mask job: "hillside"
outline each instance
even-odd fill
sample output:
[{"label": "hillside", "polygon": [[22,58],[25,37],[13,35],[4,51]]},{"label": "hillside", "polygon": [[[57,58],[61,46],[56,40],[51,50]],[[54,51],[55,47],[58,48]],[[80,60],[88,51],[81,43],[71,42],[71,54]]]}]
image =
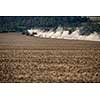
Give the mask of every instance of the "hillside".
[{"label": "hillside", "polygon": [[33,28],[41,28],[45,29],[56,28],[59,26],[67,28],[66,27],[72,28],[70,29],[75,30],[76,27],[80,27],[78,28],[82,27],[83,28],[82,32],[83,31],[86,33],[84,34],[89,34],[94,32],[95,30],[98,33],[100,33],[100,17],[98,16],[0,16],[0,30],[1,34],[3,32],[21,32],[28,29]]},{"label": "hillside", "polygon": [[89,21],[90,20],[86,17],[76,16],[77,17],[73,16],[0,16],[0,32],[4,32],[17,31],[22,31],[26,29],[34,27],[45,28],[52,28],[60,26],[65,27],[71,26],[71,27],[75,26],[73,27],[79,26],[83,23],[85,23]]}]

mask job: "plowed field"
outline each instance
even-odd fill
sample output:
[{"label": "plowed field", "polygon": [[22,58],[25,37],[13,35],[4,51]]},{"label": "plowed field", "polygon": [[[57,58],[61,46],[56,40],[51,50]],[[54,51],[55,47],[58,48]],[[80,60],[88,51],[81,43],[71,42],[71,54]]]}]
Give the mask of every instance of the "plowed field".
[{"label": "plowed field", "polygon": [[50,39],[37,38],[35,37],[21,35],[20,33],[0,33],[0,82],[26,82],[53,82],[51,83],[58,82],[65,82],[63,83],[72,82],[100,82],[100,42],[92,41],[88,41],[70,40]]}]

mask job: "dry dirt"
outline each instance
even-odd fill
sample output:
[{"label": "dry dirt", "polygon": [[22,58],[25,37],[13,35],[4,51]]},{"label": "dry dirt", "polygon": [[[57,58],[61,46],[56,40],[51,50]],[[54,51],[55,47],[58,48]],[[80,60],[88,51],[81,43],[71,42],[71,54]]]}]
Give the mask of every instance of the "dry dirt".
[{"label": "dry dirt", "polygon": [[54,82],[100,82],[100,42],[86,41],[64,40],[50,39],[46,39],[38,38],[27,36],[22,35],[19,33],[0,33],[0,82]]}]

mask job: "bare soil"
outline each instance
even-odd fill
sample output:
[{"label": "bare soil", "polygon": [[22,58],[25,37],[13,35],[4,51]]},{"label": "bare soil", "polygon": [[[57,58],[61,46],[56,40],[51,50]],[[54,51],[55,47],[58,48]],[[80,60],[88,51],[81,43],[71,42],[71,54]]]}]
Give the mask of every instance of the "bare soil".
[{"label": "bare soil", "polygon": [[100,82],[100,42],[92,41],[87,41],[69,40],[51,39],[47,39],[39,38],[28,36],[22,35],[19,33],[0,33],[0,82],[8,82],[6,83],[13,82],[20,82],[22,83],[27,82],[25,83],[34,82],[50,82],[54,83],[58,82],[60,83],[75,82],[79,83],[80,82]]}]

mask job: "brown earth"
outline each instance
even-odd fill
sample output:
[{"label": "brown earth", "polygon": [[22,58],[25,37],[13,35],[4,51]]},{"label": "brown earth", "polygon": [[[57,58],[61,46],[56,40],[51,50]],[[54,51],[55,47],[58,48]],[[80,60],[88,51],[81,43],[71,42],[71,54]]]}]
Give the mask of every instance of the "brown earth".
[{"label": "brown earth", "polygon": [[69,40],[46,39],[38,38],[22,35],[19,33],[0,33],[0,82],[54,82],[100,82],[100,42],[87,41]]}]

